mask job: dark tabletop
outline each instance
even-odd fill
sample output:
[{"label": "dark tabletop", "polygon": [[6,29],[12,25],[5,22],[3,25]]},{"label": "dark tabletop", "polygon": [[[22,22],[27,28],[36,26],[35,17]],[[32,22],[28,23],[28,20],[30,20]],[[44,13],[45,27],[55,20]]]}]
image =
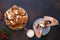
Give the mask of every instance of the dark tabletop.
[{"label": "dark tabletop", "polygon": [[[16,5],[23,8],[27,11],[29,17],[29,21],[27,25],[26,24],[26,28],[30,29],[31,28],[32,29],[33,24],[35,20],[42,17],[46,15],[51,16],[56,18],[60,18],[60,0],[0,0],[0,10],[2,13],[3,17],[1,21],[0,20],[0,25],[3,31],[6,27],[7,29],[7,27],[4,22],[4,14],[6,10],[7,10],[14,5]],[[59,26],[56,26],[52,27],[50,32],[45,36],[43,36],[41,37],[45,40],[60,40],[60,27]],[[13,32],[11,36],[10,35],[10,40],[35,40],[33,36],[33,38],[29,38],[26,36],[26,32],[23,28],[22,30],[14,31]]]}]

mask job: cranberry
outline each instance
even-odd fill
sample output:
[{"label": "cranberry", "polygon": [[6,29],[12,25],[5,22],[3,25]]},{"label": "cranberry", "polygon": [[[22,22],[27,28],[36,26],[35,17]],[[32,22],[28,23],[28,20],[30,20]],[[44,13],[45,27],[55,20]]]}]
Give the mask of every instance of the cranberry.
[{"label": "cranberry", "polygon": [[6,36],[5,32],[2,32],[2,38],[5,38]]},{"label": "cranberry", "polygon": [[8,37],[6,37],[6,40],[8,40]]}]

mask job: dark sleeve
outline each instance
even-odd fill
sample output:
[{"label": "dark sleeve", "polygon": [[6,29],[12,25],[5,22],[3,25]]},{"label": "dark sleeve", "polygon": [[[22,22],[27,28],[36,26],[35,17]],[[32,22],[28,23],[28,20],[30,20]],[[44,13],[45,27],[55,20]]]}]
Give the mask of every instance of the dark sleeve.
[{"label": "dark sleeve", "polygon": [[57,19],[59,22],[58,26],[60,26],[60,18]]},{"label": "dark sleeve", "polygon": [[43,40],[45,39],[41,37],[41,38],[34,37],[34,40]]}]

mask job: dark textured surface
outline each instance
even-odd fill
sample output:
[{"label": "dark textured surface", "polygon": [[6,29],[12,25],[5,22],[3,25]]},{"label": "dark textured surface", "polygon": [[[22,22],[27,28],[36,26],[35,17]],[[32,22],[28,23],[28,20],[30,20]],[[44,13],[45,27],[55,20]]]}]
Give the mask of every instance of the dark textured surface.
[{"label": "dark textured surface", "polygon": [[[29,16],[29,21],[27,26],[26,27],[28,28],[32,28],[33,24],[33,22],[37,19],[46,15],[51,16],[56,18],[60,18],[60,0],[0,0],[0,11],[1,11],[3,15],[3,19],[0,21],[0,25],[3,30],[6,28],[7,28],[7,27],[4,22],[4,15],[5,11],[14,5],[20,6],[20,7],[24,8],[27,12]],[[60,40],[60,27],[58,26],[54,27],[52,27],[51,30],[48,35],[41,37],[45,40]],[[13,31],[13,35],[12,33],[10,40],[34,40],[34,38],[30,38],[26,37],[26,32],[23,28],[23,30],[15,31]]]}]

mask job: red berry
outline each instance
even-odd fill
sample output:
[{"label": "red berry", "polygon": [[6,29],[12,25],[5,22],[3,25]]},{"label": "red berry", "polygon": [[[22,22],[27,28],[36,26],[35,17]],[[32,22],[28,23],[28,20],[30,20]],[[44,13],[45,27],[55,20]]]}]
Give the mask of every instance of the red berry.
[{"label": "red berry", "polygon": [[3,36],[2,34],[2,38],[5,38],[7,36],[5,35]]},{"label": "red berry", "polygon": [[6,36],[5,32],[2,32],[2,38],[5,38]]},{"label": "red berry", "polygon": [[6,37],[6,40],[8,40],[8,37]]},{"label": "red berry", "polygon": [[2,32],[2,38],[6,40],[8,40],[8,37],[7,37],[5,32]]}]

